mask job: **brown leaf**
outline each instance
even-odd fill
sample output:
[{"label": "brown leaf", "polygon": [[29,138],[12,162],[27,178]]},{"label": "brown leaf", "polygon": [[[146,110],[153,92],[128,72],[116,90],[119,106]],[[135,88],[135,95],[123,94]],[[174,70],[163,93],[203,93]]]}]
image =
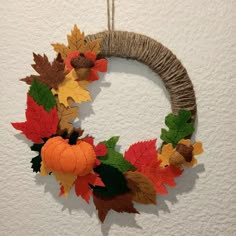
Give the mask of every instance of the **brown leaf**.
[{"label": "brown leaf", "polygon": [[22,79],[21,80],[31,85],[33,81],[35,78],[40,82],[46,85],[50,88],[54,88],[57,89],[59,84],[63,82],[65,78],[64,69],[64,64],[59,61],[58,62],[58,58],[54,59],[52,63],[52,65],[49,61],[47,56],[46,55],[42,56],[39,54],[38,55],[34,53],[33,53],[35,64],[32,64],[32,68],[33,67],[35,71],[39,73],[39,75],[32,75]]},{"label": "brown leaf", "polygon": [[113,210],[117,212],[137,213],[139,213],[134,207],[132,201],[132,197],[131,193],[127,193],[113,197],[104,197],[99,195],[95,193],[93,193],[93,200],[97,210],[98,210],[98,215],[101,222],[105,222],[104,221],[109,210]]},{"label": "brown leaf", "polygon": [[59,124],[59,130],[63,130],[63,131],[67,130],[69,134],[70,133],[73,131],[73,125],[69,122],[75,119],[78,115],[79,107],[77,106],[70,106],[66,107],[62,104],[58,102],[58,99],[56,99],[57,101],[57,109]]},{"label": "brown leaf", "polygon": [[132,200],[143,204],[156,204],[156,193],[155,188],[153,184],[147,177],[142,174],[138,172],[132,172],[130,171],[125,173],[125,176],[127,180],[127,184],[129,189],[131,190],[132,196]]}]

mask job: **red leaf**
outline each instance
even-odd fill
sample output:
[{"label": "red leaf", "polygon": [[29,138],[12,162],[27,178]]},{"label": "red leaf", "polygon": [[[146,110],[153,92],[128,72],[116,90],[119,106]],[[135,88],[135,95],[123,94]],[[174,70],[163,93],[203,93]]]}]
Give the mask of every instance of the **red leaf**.
[{"label": "red leaf", "polygon": [[173,166],[169,166],[164,168],[160,167],[160,165],[161,161],[157,160],[156,160],[151,163],[143,168],[140,172],[148,177],[153,183],[155,187],[156,193],[162,194],[166,194],[167,192],[166,188],[165,188],[164,184],[170,187],[172,187],[176,185],[174,178],[179,176],[181,175],[183,171],[181,168]]},{"label": "red leaf", "polygon": [[96,147],[95,145],[94,151],[95,149],[96,156],[102,157],[106,155],[108,151],[107,150],[106,145],[103,143],[99,143]]},{"label": "red leaf", "polygon": [[156,140],[156,139],[153,140],[141,142],[136,143],[130,146],[128,150],[125,152],[124,156],[127,161],[128,161],[138,169],[140,170],[151,162],[157,159]]},{"label": "red leaf", "polygon": [[27,102],[26,117],[26,121],[24,122],[16,123],[12,123],[12,125],[15,129],[19,130],[23,131],[22,132],[27,138],[35,143],[39,143],[43,142],[42,138],[46,138],[56,133],[58,122],[58,118],[57,114],[56,105],[49,113],[44,110],[43,106],[38,105],[28,93],[27,95]]},{"label": "red leaf", "polygon": [[64,188],[62,184],[60,184],[60,192],[58,196],[60,197],[64,195]]},{"label": "red leaf", "polygon": [[93,147],[94,145],[94,137],[90,136],[87,136],[83,138],[82,141],[86,142],[92,145]]},{"label": "red leaf", "polygon": [[132,194],[129,192],[124,194],[115,196],[116,197],[104,197],[97,194],[93,193],[93,200],[97,210],[98,210],[98,215],[101,222],[105,222],[104,221],[109,210],[113,210],[119,212],[135,213],[139,213],[134,207],[132,201]]},{"label": "red leaf", "polygon": [[101,179],[100,178],[97,174],[94,174],[90,173],[90,174],[83,176],[78,176],[75,182],[75,191],[77,196],[81,196],[87,203],[89,203],[90,197],[92,194],[92,192],[89,186],[89,184],[93,185],[94,186],[105,186]]}]

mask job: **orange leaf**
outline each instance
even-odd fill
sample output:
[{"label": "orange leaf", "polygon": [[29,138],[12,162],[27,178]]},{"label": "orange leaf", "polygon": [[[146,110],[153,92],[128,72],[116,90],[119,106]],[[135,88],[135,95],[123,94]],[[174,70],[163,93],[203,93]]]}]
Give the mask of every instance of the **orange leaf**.
[{"label": "orange leaf", "polygon": [[151,163],[143,168],[140,172],[149,178],[153,183],[155,187],[156,193],[163,194],[167,194],[167,191],[164,185],[164,184],[170,187],[172,187],[176,185],[174,178],[179,176],[181,175],[183,171],[181,168],[173,166],[169,166],[165,168],[162,168],[160,165],[161,161],[160,160],[156,160]]},{"label": "orange leaf", "polygon": [[90,174],[83,176],[78,176],[75,182],[75,191],[77,196],[81,196],[88,204],[89,202],[91,194],[92,196],[92,191],[89,186],[89,184],[93,185],[94,186],[100,186],[104,187],[105,186],[104,184],[98,175],[93,173],[90,173]]}]

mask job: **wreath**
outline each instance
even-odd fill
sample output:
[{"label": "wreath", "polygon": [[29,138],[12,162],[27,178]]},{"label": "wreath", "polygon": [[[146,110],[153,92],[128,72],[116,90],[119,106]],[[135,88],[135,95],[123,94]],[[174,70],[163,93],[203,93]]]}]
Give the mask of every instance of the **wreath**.
[{"label": "wreath", "polygon": [[[98,212],[99,219],[103,222],[109,210],[120,212],[139,213],[134,207],[133,202],[144,204],[156,204],[156,194],[167,194],[166,186],[172,187],[176,185],[174,179],[182,174],[185,167],[191,167],[198,163],[195,156],[203,152],[202,142],[192,142],[190,138],[194,131],[194,119],[196,112],[196,108],[194,92],[186,71],[176,57],[167,49],[159,43],[143,35],[126,32],[112,31],[86,36],[75,26],[68,37],[68,45],[56,43],[52,45],[58,56],[50,63],[46,55],[33,54],[34,60],[33,68],[39,75],[31,75],[20,79],[30,85],[27,95],[26,122],[11,123],[14,128],[21,131],[32,143],[31,150],[38,153],[31,161],[33,171],[43,176],[53,175],[60,184],[59,196],[68,196],[70,190],[74,187],[76,195],[89,203],[91,196]],[[173,113],[167,115],[164,122],[169,129],[163,128],[160,137],[163,141],[161,148],[156,148],[156,139],[134,143],[122,154],[117,150],[118,136],[112,137],[95,145],[93,136],[85,135],[83,128],[75,128],[76,119],[79,113],[79,103],[92,101],[87,86],[100,78],[98,73],[107,71],[107,61],[104,56],[116,56],[136,59],[150,66],[153,70],[158,71],[171,95]]]}]

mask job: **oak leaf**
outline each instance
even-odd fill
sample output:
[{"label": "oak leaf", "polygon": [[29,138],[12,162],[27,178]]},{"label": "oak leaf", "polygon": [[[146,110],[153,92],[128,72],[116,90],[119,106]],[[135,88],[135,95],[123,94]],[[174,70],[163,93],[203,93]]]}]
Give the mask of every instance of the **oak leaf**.
[{"label": "oak leaf", "polygon": [[21,79],[21,81],[23,81],[30,85],[32,84],[35,78],[40,82],[44,84],[50,88],[54,88],[57,89],[59,84],[63,82],[65,78],[64,70],[65,66],[64,64],[60,62],[57,58],[52,61],[54,62],[50,63],[47,56],[45,55],[41,56],[40,54],[36,55],[38,54],[33,53],[35,64],[31,64],[34,69],[39,75],[31,75],[25,78]]},{"label": "oak leaf", "polygon": [[191,112],[186,110],[180,110],[177,115],[171,114],[167,115],[165,119],[165,123],[169,129],[168,132],[166,129],[162,129],[161,132],[161,139],[166,143],[172,143],[174,148],[176,146],[180,140],[185,138],[192,134],[194,131],[194,125],[192,121],[191,123]]},{"label": "oak leaf", "polygon": [[80,86],[78,82],[76,80],[77,78],[76,73],[73,69],[69,74],[66,75],[66,78],[62,84],[61,83],[56,91],[56,89],[52,89],[52,93],[55,95],[56,93],[58,96],[59,102],[65,105],[65,107],[68,107],[69,106],[68,101],[69,98],[72,98],[74,102],[79,103],[86,101],[91,101],[90,93],[85,88]]},{"label": "oak leaf", "polygon": [[85,37],[83,32],[81,32],[77,26],[78,25],[74,25],[74,27],[72,31],[71,30],[71,34],[67,35],[68,46],[65,46],[67,45],[57,43],[53,44],[52,45],[57,53],[60,53],[63,59],[65,60],[70,53],[75,51],[79,51],[80,53],[84,53],[89,50],[95,53],[99,53],[100,49],[100,40],[98,39],[88,42],[85,41]]},{"label": "oak leaf", "polygon": [[94,193],[93,196],[93,200],[97,210],[98,210],[98,215],[101,222],[104,222],[105,219],[107,214],[110,210],[113,210],[120,213],[122,212],[133,213],[139,213],[134,207],[132,201],[132,194],[128,192],[124,194],[115,196],[116,197],[104,197],[98,194]]},{"label": "oak leaf", "polygon": [[134,172],[128,171],[130,172],[126,172],[125,175],[127,182],[128,187],[131,191],[132,195],[132,200],[143,204],[156,204],[156,193],[155,188],[152,182],[144,175],[138,172]]}]

